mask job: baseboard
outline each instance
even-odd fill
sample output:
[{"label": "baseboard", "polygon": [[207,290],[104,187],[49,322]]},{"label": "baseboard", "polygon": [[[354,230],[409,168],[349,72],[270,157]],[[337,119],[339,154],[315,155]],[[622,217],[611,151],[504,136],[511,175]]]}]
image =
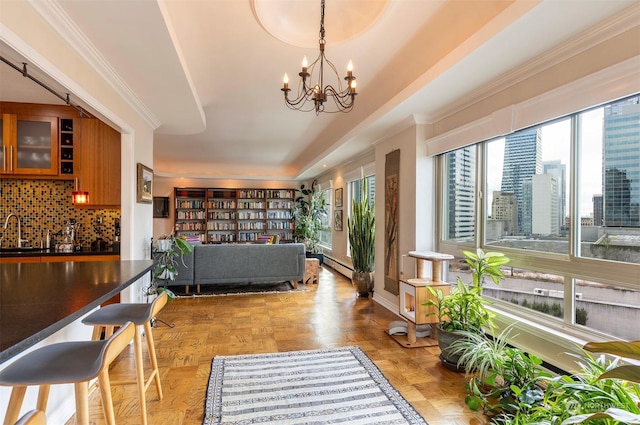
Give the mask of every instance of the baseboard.
[{"label": "baseboard", "polygon": [[337,272],[350,279],[352,274],[352,269],[348,266],[325,254],[324,257],[324,265],[328,266]]}]

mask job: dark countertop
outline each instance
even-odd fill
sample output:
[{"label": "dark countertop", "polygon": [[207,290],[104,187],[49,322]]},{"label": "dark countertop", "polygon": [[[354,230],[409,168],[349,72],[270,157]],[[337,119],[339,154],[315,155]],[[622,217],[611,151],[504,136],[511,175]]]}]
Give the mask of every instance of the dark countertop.
[{"label": "dark countertop", "polygon": [[4,250],[0,251],[0,258],[7,257],[32,257],[55,256],[63,256],[86,255],[88,256],[93,255],[120,255],[120,251],[115,251],[110,248],[103,250],[93,250],[89,248],[83,248],[80,250],[67,253],[59,252],[54,249],[31,249],[19,250],[19,248],[15,248],[10,250]]},{"label": "dark countertop", "polygon": [[150,271],[153,264],[152,260],[137,260],[133,261],[102,261],[0,264],[0,363],[3,362],[61,329],[120,292]]}]

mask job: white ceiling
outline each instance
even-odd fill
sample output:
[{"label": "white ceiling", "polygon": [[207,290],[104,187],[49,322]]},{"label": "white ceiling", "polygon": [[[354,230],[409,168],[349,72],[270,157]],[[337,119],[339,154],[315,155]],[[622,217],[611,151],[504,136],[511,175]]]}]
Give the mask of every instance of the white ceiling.
[{"label": "white ceiling", "polygon": [[[30,4],[61,32],[92,48],[90,63],[107,64],[100,70],[155,128],[153,172],[160,175],[218,178],[297,179],[311,178],[362,151],[411,120],[431,122],[461,107],[467,99],[480,97],[488,85],[546,52],[554,49],[598,23],[636,4],[638,0],[504,0],[326,0],[326,55],[344,76],[347,62],[352,59],[359,89],[354,110],[347,114],[316,114],[293,111],[285,106],[281,89],[283,72],[288,73],[294,91],[302,57],[306,55],[310,62],[319,54],[313,40],[318,40],[320,0],[53,0]],[[0,100],[61,104],[54,96],[0,62]],[[0,43],[0,54],[20,63],[20,55]],[[38,76],[38,69],[28,69]]]}]

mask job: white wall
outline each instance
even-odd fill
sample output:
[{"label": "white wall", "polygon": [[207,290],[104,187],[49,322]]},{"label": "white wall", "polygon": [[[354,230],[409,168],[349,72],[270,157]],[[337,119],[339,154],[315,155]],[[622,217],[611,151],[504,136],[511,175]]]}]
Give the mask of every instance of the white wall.
[{"label": "white wall", "polygon": [[[98,74],[62,36],[57,30],[48,25],[27,2],[2,2],[2,12],[0,16],[0,35],[3,41],[35,66],[53,77],[70,90],[75,98],[80,99],[96,112],[97,117],[112,124],[122,135],[122,179],[121,220],[122,230],[121,259],[148,259],[150,254],[149,244],[152,233],[152,204],[136,204],[136,163],[141,162],[153,168],[153,128],[134,111]],[[75,409],[72,385],[52,386],[47,417],[48,424],[61,424],[66,422]],[[45,340],[44,344],[69,340],[87,340],[90,334],[86,327],[77,322]],[[133,301],[141,299],[141,288],[146,282],[138,282],[122,294],[123,301]],[[9,396],[9,388],[1,387],[0,392],[0,422],[4,418]],[[35,407],[34,393],[30,391],[22,409],[23,413]],[[10,361],[0,366],[5,367]]]}]

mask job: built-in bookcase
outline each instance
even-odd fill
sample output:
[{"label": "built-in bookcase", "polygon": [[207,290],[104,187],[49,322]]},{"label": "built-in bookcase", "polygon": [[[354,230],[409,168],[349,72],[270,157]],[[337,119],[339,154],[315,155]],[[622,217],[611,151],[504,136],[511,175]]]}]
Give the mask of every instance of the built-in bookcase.
[{"label": "built-in bookcase", "polygon": [[188,235],[190,239],[208,243],[228,243],[239,242],[243,243],[258,241],[263,235],[278,235],[281,242],[292,242],[294,226],[292,219],[295,189],[241,189],[219,188],[175,188],[176,212],[175,230],[177,235]]},{"label": "built-in bookcase", "polygon": [[184,236],[193,241],[198,240],[202,242],[206,241],[205,234],[206,211],[205,198],[206,191],[204,189],[182,188],[175,188],[175,203],[176,207],[175,222],[175,234],[178,236]]}]

